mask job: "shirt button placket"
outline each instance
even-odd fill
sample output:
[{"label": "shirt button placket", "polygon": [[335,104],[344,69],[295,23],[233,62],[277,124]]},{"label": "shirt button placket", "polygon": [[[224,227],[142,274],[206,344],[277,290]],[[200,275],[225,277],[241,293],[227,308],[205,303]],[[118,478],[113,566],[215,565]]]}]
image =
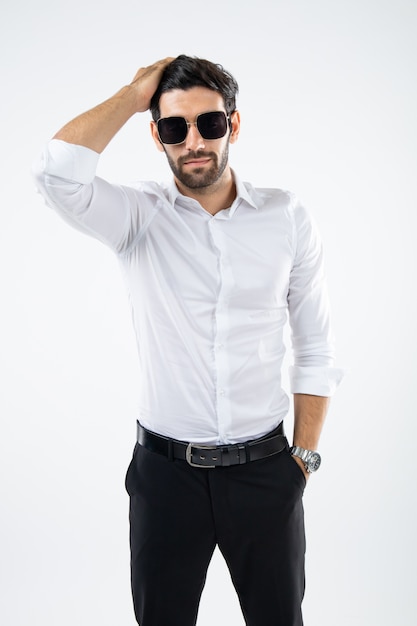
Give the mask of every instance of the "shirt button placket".
[{"label": "shirt button placket", "polygon": [[228,303],[231,289],[233,283],[227,261],[226,241],[222,231],[223,220],[214,219],[210,222],[212,236],[218,255],[219,289],[215,312],[214,360],[215,364],[217,412],[219,441],[223,443],[228,443],[227,433],[230,432],[231,418],[229,396],[230,380],[229,356],[225,348],[230,327]]}]

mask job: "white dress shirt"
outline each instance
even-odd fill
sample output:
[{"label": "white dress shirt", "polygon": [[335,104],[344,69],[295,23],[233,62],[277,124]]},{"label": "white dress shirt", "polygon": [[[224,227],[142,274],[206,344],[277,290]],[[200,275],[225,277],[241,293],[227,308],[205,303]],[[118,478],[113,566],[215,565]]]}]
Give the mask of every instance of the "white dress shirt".
[{"label": "white dress shirt", "polygon": [[312,219],[292,194],[276,189],[255,189],[235,177],[237,196],[231,207],[212,216],[196,201],[180,194],[174,182],[169,186],[147,181],[130,187],[111,184],[95,176],[99,155],[87,148],[52,139],[35,168],[37,186],[47,203],[78,228],[110,246],[118,256],[127,281],[139,356],[139,421],[150,430],[183,441],[208,444],[235,443],[262,436],[278,425],[288,412],[289,400],[281,385],[281,368],[284,355],[283,330],[289,313],[295,362],[290,369],[291,393],[331,396],[343,374],[335,366],[320,238]]}]

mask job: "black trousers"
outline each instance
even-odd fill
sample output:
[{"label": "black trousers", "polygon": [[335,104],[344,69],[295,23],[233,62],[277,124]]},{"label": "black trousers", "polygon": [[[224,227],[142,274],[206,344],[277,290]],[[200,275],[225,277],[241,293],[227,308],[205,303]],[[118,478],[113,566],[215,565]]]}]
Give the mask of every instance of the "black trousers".
[{"label": "black trousers", "polygon": [[[126,477],[126,488],[130,497],[130,530],[132,591],[136,618],[139,626],[192,626],[196,624],[199,603],[211,557],[217,544],[226,561],[247,626],[303,626],[301,607],[304,592],[304,567],[305,541],[302,497],[305,484],[304,474],[287,450],[268,458],[237,466],[208,469],[195,468],[180,460],[172,461],[137,444]],[[219,602],[217,625],[223,626],[221,606]]]}]

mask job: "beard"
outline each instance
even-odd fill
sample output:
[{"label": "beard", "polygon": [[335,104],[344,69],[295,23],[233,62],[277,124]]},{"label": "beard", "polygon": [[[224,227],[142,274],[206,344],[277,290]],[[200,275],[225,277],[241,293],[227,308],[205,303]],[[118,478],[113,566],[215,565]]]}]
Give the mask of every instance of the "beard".
[{"label": "beard", "polygon": [[[178,180],[182,184],[189,189],[198,190],[202,190],[206,189],[217,182],[221,177],[228,163],[229,148],[228,143],[224,150],[220,155],[220,161],[217,154],[213,152],[190,152],[188,155],[181,157],[176,161],[164,150],[170,167],[174,175]],[[207,169],[206,167],[196,168],[191,172],[185,172],[183,168],[184,163],[194,158],[210,158],[212,162],[211,166]]]}]

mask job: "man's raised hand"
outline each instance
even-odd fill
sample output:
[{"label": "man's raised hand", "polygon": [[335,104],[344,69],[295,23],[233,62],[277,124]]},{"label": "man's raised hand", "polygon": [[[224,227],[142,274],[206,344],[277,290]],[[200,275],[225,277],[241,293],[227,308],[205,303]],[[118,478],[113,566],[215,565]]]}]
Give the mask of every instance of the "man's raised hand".
[{"label": "man's raised hand", "polygon": [[145,67],[139,69],[131,83],[131,86],[137,90],[137,112],[143,112],[149,109],[151,100],[158,86],[165,68],[174,60],[174,57],[167,57],[167,58],[160,60],[149,66]]}]

